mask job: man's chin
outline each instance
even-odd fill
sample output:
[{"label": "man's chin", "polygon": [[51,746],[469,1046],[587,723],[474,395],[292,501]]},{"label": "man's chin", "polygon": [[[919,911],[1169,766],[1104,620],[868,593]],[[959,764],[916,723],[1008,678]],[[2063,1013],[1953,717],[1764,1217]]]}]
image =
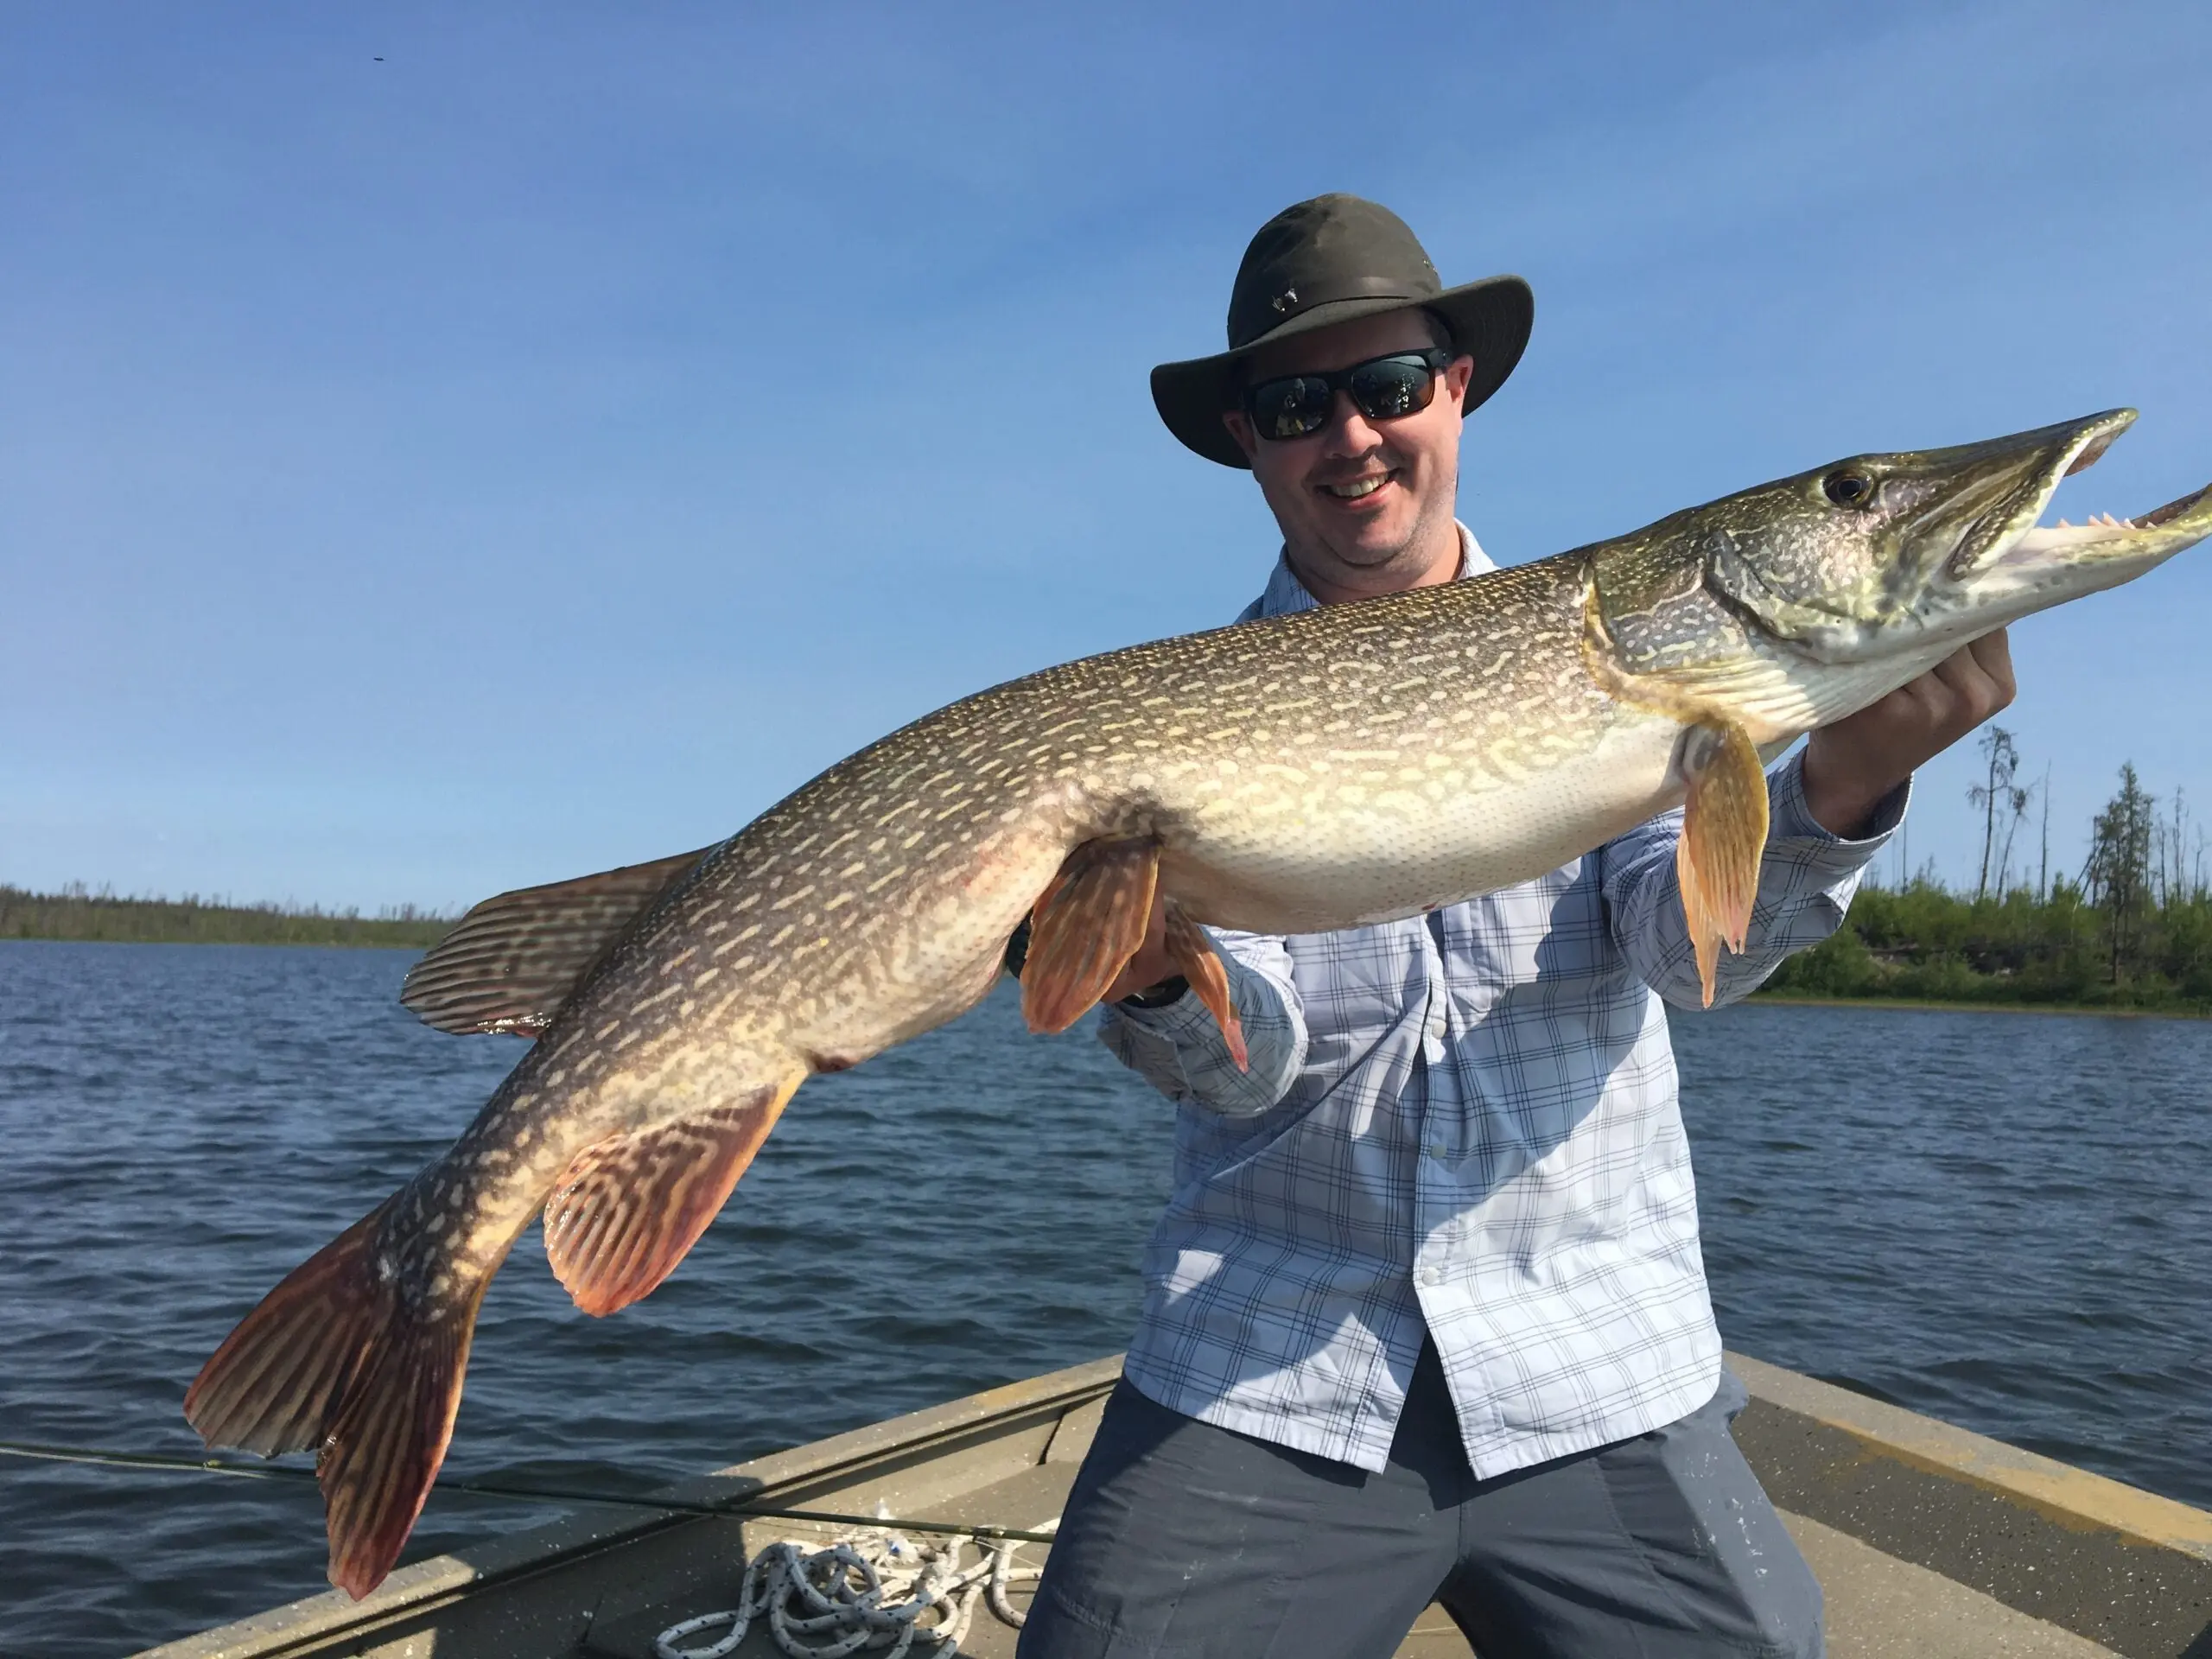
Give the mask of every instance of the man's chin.
[{"label": "man's chin", "polygon": [[1385,533],[1382,526],[1377,526],[1374,531],[1357,537],[1332,536],[1325,543],[1338,560],[1349,569],[1378,572],[1387,570],[1409,556],[1414,537],[1406,533]]}]

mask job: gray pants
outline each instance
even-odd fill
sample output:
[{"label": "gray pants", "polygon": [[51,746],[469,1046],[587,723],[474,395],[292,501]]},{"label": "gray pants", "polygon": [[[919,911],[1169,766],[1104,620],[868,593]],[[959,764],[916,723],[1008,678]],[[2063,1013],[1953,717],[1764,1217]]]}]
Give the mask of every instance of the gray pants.
[{"label": "gray pants", "polygon": [[1482,1482],[1471,1476],[1436,1354],[1424,1347],[1386,1471],[1377,1475],[1200,1423],[1119,1384],[1076,1482],[1019,1646],[1022,1659],[1388,1659],[1428,1602],[1440,1600],[1483,1659],[1718,1659],[1721,1655],[1818,1659],[1823,1650],[1821,1589],[1735,1445],[1728,1424],[1747,1399],[1740,1382],[1726,1372],[1714,1401],[1676,1423],[1637,1438]]}]

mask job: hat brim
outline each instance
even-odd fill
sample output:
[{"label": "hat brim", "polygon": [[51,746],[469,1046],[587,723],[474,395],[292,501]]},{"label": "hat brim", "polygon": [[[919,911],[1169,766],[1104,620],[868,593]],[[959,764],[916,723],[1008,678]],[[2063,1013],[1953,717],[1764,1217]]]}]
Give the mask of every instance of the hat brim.
[{"label": "hat brim", "polygon": [[1533,296],[1528,283],[1517,276],[1500,275],[1463,284],[1426,298],[1358,298],[1315,305],[1245,346],[1214,356],[1160,365],[1150,373],[1155,406],[1170,431],[1193,452],[1225,466],[1249,469],[1249,463],[1222,421],[1222,413],[1233,407],[1238,371],[1245,359],[1266,346],[1334,324],[1404,310],[1425,309],[1436,314],[1450,331],[1456,350],[1472,357],[1475,368],[1462,402],[1463,416],[1488,399],[1512,372],[1524,351],[1533,322]]}]

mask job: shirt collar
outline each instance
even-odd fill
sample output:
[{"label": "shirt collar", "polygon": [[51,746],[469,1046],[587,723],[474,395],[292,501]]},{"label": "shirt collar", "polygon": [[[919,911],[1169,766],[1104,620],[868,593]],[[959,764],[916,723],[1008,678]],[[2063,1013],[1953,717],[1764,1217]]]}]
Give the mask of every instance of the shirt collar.
[{"label": "shirt collar", "polygon": [[[1281,554],[1262,595],[1238,620],[1244,620],[1318,608],[1319,603],[1294,573],[1285,555]],[[1459,576],[1462,579],[1497,569],[1465,524],[1454,521],[1461,540],[1462,559]]]}]

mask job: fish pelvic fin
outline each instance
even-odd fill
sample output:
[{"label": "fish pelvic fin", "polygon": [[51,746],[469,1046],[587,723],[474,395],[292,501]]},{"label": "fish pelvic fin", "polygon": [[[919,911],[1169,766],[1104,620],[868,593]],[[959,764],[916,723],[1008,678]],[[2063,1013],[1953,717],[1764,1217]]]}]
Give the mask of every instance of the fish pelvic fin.
[{"label": "fish pelvic fin", "polygon": [[1144,942],[1158,879],[1160,849],[1149,837],[1085,841],[1071,852],[1032,910],[1032,938],[1021,975],[1023,1015],[1031,1032],[1055,1033],[1066,1030],[1098,1001]]},{"label": "fish pelvic fin", "polygon": [[1736,725],[1689,727],[1681,743],[1681,766],[1688,785],[1683,830],[1677,844],[1676,867],[1685,916],[1699,973],[1704,1006],[1710,1007],[1715,997],[1719,954],[1721,944],[1740,955],[1745,949],[1769,825],[1767,781],[1750,734]]},{"label": "fish pelvic fin", "polygon": [[1218,1024],[1232,1059],[1240,1071],[1249,1070],[1249,1056],[1240,1020],[1230,992],[1225,969],[1211,939],[1171,899],[1166,906],[1166,947],[1192,990]]},{"label": "fish pelvic fin", "polygon": [[796,1068],[781,1083],[761,1089],[745,1102],[600,1141],[577,1156],[556,1180],[543,1206],[543,1229],[550,1265],[580,1310],[597,1317],[610,1314],[650,1294],[673,1271],[721,1208],[807,1072]]},{"label": "fish pelvic fin", "polygon": [[401,990],[401,1003],[435,1029],[458,1033],[502,1033],[531,1037],[541,1032],[593,966],[662,895],[690,874],[714,849],[710,848],[567,880],[500,893],[477,905],[408,972]]},{"label": "fish pelvic fin", "polygon": [[452,1296],[412,1305],[378,1259],[380,1226],[396,1199],[379,1206],[285,1278],[245,1318],[205,1364],[187,1394],[184,1414],[208,1446],[234,1447],[267,1455],[318,1447],[317,1474],[325,1497],[331,1583],[359,1599],[378,1586],[397,1560],[442,1462],[460,1399],[471,1336],[488,1274]]}]

